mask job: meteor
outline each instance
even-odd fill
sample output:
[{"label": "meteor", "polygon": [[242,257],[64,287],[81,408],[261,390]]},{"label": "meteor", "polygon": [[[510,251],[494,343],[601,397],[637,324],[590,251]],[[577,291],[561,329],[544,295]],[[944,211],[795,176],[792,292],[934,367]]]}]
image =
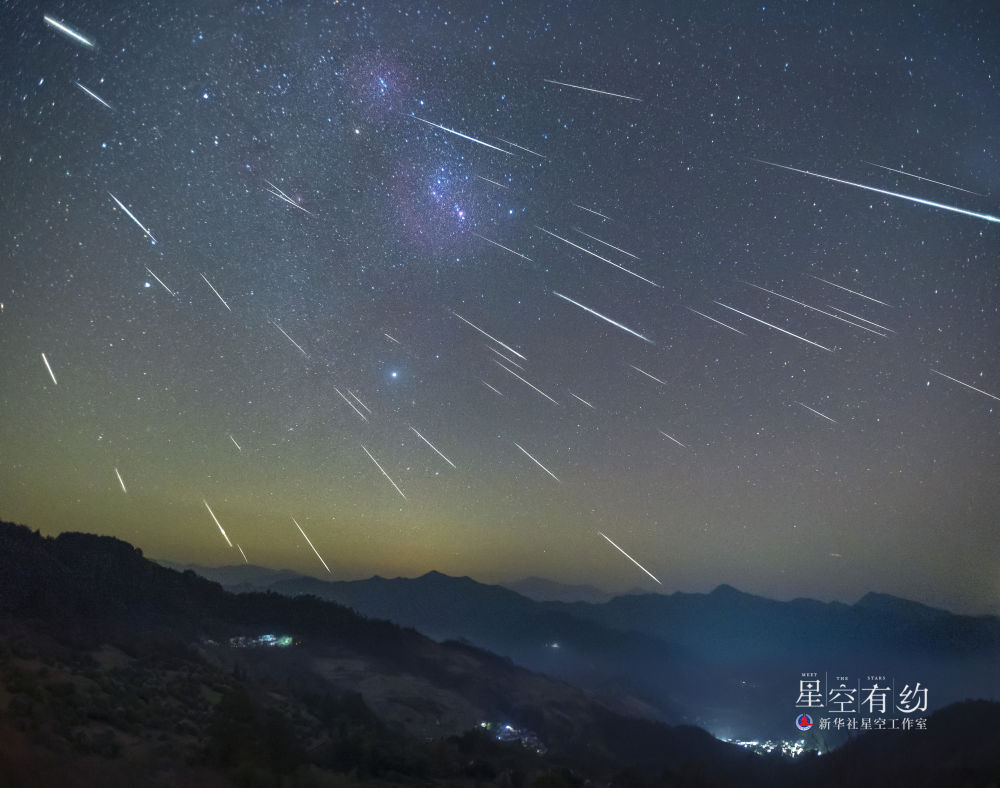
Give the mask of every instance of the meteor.
[{"label": "meteor", "polygon": [[236,546],[239,551],[245,562],[245,564],[249,564],[249,563],[242,548],[239,544],[240,543],[236,543]]},{"label": "meteor", "polygon": [[886,170],[909,176],[921,180],[944,186],[953,189],[978,196],[985,197],[989,195],[976,192],[939,181],[935,180],[897,169],[862,160],[864,163]]},{"label": "meteor", "polygon": [[503,138],[495,137],[497,139],[507,144],[530,153],[543,159],[547,160],[549,158],[528,148],[517,144]]},{"label": "meteor", "polygon": [[808,410],[814,414],[834,424],[838,424],[838,422],[830,417],[800,402],[795,403]]},{"label": "meteor", "polygon": [[796,304],[808,309],[843,322],[856,327],[884,337],[887,335],[845,319],[836,315],[774,291],[748,282],[742,282],[745,284]]},{"label": "meteor", "polygon": [[357,402],[359,403],[363,409],[369,413],[367,414],[372,414],[372,410],[362,401],[360,399],[351,389],[347,389],[348,394]]},{"label": "meteor", "polygon": [[482,180],[492,184],[503,189],[507,190],[509,187],[496,181],[477,175],[476,177]]},{"label": "meteor", "polygon": [[575,203],[571,203],[575,207],[588,212],[608,221],[615,221],[607,216],[603,214],[598,212]]},{"label": "meteor", "polygon": [[384,336],[391,341],[396,344],[401,344],[398,340],[386,333],[384,333]]},{"label": "meteor", "polygon": [[746,336],[745,333],[708,315],[689,307],[685,307],[690,311],[711,321],[725,328],[744,336]]},{"label": "meteor", "polygon": [[569,391],[570,395],[582,403],[586,406],[592,409],[596,409],[592,404],[575,394]]},{"label": "meteor", "polygon": [[241,447],[232,435],[231,434],[228,436],[232,442],[241,453],[242,451]]},{"label": "meteor", "polygon": [[679,446],[683,448],[688,448],[688,447],[672,436],[668,434],[661,430],[657,430],[661,435],[667,438]]},{"label": "meteor", "polygon": [[118,198],[109,191],[108,193],[117,204],[136,224],[150,239],[152,245],[156,245],[157,242],[155,238],[152,234],[138,219]]},{"label": "meteor", "polygon": [[229,311],[232,311],[227,302],[222,297],[203,273],[200,273],[200,275],[213,292],[219,299]]},{"label": "meteor", "polygon": [[561,483],[559,479],[553,473],[534,457],[525,449],[516,442],[513,444],[518,448],[545,472],[557,482]]},{"label": "meteor", "polygon": [[940,372],[932,368],[931,371],[941,376],[966,387],[970,389],[1000,402],[1000,398],[980,389],[970,385],[950,376]]},{"label": "meteor", "polygon": [[234,547],[226,533],[213,512],[207,501],[203,499],[204,504],[208,510],[212,518],[222,534],[230,548]]},{"label": "meteor", "polygon": [[613,320],[598,312],[555,291],[552,291],[553,295],[561,298],[591,314],[632,335],[650,344],[655,344],[654,342],[643,335]]},{"label": "meteor", "polygon": [[272,319],[270,321],[295,347],[305,356],[309,356],[300,345],[296,342]]},{"label": "meteor", "polygon": [[812,275],[807,275],[816,280],[868,300],[890,308],[894,308],[893,306],[879,300],[866,295],[857,291],[852,290],[832,282]]},{"label": "meteor", "polygon": [[292,199],[284,192],[279,188],[266,179],[263,180],[272,188],[265,190],[292,206],[309,215],[315,218],[316,214],[307,210]]},{"label": "meteor", "polygon": [[50,376],[53,381],[54,385],[58,385],[57,381],[49,362],[44,352],[40,354],[41,356]]},{"label": "meteor", "polygon": [[[885,331],[892,333],[898,333],[892,329],[883,326],[874,322],[840,309],[836,307],[830,306],[831,309],[846,315],[862,322],[867,323]],[[878,331],[873,333],[879,333]]]},{"label": "meteor", "polygon": [[662,286],[626,268],[566,239],[536,225],[536,228],[565,243],[598,259],[635,277],[655,287],[661,288]]},{"label": "meteor", "polygon": [[48,15],[43,16],[45,23],[74,40],[89,48],[95,48],[95,44],[91,41],[72,29]]},{"label": "meteor", "polygon": [[515,362],[504,355],[491,346],[486,345],[487,348],[505,361],[518,368],[524,371],[524,367],[516,362]]},{"label": "meteor", "polygon": [[597,532],[620,552],[628,558],[633,563],[656,582],[661,585],[663,584],[644,567],[602,532]]},{"label": "meteor", "polygon": [[127,494],[127,490],[119,470],[115,466],[114,470],[123,492]]},{"label": "meteor", "polygon": [[479,233],[472,232],[473,235],[498,247],[530,262],[534,262],[530,258],[516,251],[485,237],[478,234]]},{"label": "meteor", "polygon": [[372,461],[378,468],[404,500],[407,498],[401,489],[400,489],[365,446],[362,443],[361,447]]},{"label": "meteor", "polygon": [[517,155],[492,145],[476,138],[438,124],[425,120],[414,115],[409,116],[413,118],[433,127],[471,141],[509,156],[515,156]]},{"label": "meteor", "polygon": [[434,451],[446,462],[453,468],[456,468],[455,464],[441,452],[426,438],[414,427],[411,424],[410,429]]},{"label": "meteor", "polygon": [[604,241],[581,230],[574,227],[573,230],[597,242],[622,253],[634,259],[640,259],[638,256]]},{"label": "meteor", "polygon": [[89,96],[94,99],[107,108],[113,110],[114,108],[98,95],[77,81],[73,82]]},{"label": "meteor", "polygon": [[512,375],[527,385],[549,401],[558,406],[558,402],[534,385],[498,361],[494,360],[499,366],[507,371]]},{"label": "meteor", "polygon": [[666,382],[658,378],[634,365],[628,365],[636,371],[662,385],[667,385]]},{"label": "meteor", "polygon": [[912,196],[886,190],[833,177],[758,159],[754,160],[770,166],[777,167],[869,191],[906,200],[911,202],[961,214],[995,223],[1000,223],[1000,217],[976,212]]},{"label": "meteor", "polygon": [[717,301],[713,302],[717,304],[750,319],[807,343],[814,346],[829,352],[833,352],[833,350],[772,324]]},{"label": "meteor", "polygon": [[164,287],[171,296],[176,296],[175,292],[165,285],[165,283],[154,273],[147,267],[144,269],[160,284]]},{"label": "meteor", "polygon": [[359,416],[365,423],[369,420],[366,417],[335,385],[334,389],[338,394]]},{"label": "meteor", "polygon": [[320,555],[309,538],[293,516],[291,519],[307,542],[312,550],[328,572],[332,575],[332,573],[325,561]]},{"label": "meteor", "polygon": [[456,312],[450,310],[453,315],[497,344],[506,349],[522,360],[527,361],[526,357],[521,354],[509,346],[497,339],[463,317]]},{"label": "meteor", "polygon": [[581,86],[557,81],[548,79],[544,79],[543,81],[549,83],[599,94],[626,99],[632,101],[641,102],[642,99],[625,95]]},{"label": "meteor", "polygon": [[480,382],[485,386],[498,395],[502,397],[504,396],[503,393],[488,383],[484,380],[480,378]]}]

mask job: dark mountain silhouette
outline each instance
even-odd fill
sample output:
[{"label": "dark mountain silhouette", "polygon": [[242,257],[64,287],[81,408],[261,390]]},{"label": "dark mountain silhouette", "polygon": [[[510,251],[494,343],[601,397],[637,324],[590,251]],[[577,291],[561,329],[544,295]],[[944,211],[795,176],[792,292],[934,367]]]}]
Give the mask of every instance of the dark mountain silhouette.
[{"label": "dark mountain silhouette", "polygon": [[670,722],[692,722],[717,732],[753,738],[787,733],[801,672],[846,673],[855,677],[890,674],[902,683],[919,681],[929,689],[932,709],[967,698],[1000,699],[1000,619],[990,616],[963,616],[882,594],[868,594],[854,605],[799,599],[780,603],[721,585],[709,594],[630,594],[601,604],[536,602],[505,588],[431,572],[421,577],[334,582],[302,577],[268,584],[269,589],[288,595],[308,593],[343,604],[363,614],[388,619],[438,639],[463,639],[527,666],[627,702],[632,713],[647,713]]},{"label": "dark mountain silhouette", "polygon": [[[147,561],[137,549],[117,539],[70,532],[50,539],[21,526],[0,523],[0,784],[5,786],[144,785],[546,785],[717,786],[868,785],[988,785],[1000,775],[1000,704],[972,701],[931,714],[926,730],[864,734],[828,756],[790,760],[756,755],[689,726],[671,726],[619,714],[584,691],[526,670],[478,648],[458,642],[439,643],[388,622],[363,618],[347,608],[309,596],[290,598],[272,593],[233,594],[189,571],[181,573]],[[480,593],[473,581],[434,574],[410,586]],[[500,740],[478,724],[483,719],[524,729],[528,746]],[[294,644],[286,648],[261,645],[261,634],[289,634]],[[569,637],[596,637],[599,627],[568,617],[582,628],[567,631]],[[491,598],[513,604],[513,591],[487,588]],[[619,640],[643,645],[650,636],[618,631]],[[564,618],[540,620],[570,627]],[[396,589],[390,580],[375,587]]]},{"label": "dark mountain silhouette", "polygon": [[565,584],[543,578],[531,576],[509,582],[501,583],[500,585],[536,601],[548,601],[602,603],[611,599],[615,595],[587,584]]}]

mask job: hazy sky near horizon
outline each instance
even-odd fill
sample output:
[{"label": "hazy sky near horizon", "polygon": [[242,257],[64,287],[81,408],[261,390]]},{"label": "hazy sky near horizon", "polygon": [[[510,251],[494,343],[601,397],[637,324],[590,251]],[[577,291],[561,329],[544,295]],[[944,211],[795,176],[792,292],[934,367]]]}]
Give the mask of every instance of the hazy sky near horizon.
[{"label": "hazy sky near horizon", "polygon": [[998,10],[920,1],[896,13],[863,4],[709,3],[668,10],[651,3],[80,3],[45,6],[15,1],[4,8],[0,37],[4,115],[0,161],[3,220],[0,290],[0,517],[52,533],[73,529],[120,536],[159,558],[213,565],[247,561],[329,576],[292,520],[298,522],[337,579],[442,571],[492,581],[532,575],[612,589],[707,590],[722,582],[765,596],[854,600],[874,589],[965,612],[1000,612],[1000,311]]}]

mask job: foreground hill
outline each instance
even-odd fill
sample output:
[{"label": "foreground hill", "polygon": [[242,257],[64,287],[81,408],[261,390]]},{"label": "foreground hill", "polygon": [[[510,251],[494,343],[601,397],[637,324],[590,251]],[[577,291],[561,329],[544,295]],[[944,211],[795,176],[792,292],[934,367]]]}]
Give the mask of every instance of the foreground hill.
[{"label": "foreground hill", "polygon": [[[387,622],[364,619],[346,608],[310,596],[290,598],[264,593],[234,595],[190,572],[180,573],[148,562],[137,549],[116,539],[72,533],[49,539],[20,526],[0,524],[0,786],[169,786],[518,785],[743,786],[839,785],[898,784],[897,776],[919,773],[923,785],[987,785],[1000,774],[998,704],[972,704],[932,714],[926,732],[861,736],[846,753],[793,761],[756,755],[690,727],[672,727],[615,713],[589,694],[467,645],[437,642]],[[263,646],[288,634],[288,647]],[[974,724],[955,735],[965,719]]]},{"label": "foreground hill", "polygon": [[311,594],[417,630],[438,640],[462,638],[529,668],[561,678],[627,705],[628,710],[674,723],[692,723],[731,738],[791,737],[800,672],[815,671],[821,675],[841,671],[855,678],[876,674],[929,688],[929,711],[967,698],[1000,699],[1000,619],[990,616],[962,616],[886,595],[868,594],[854,605],[801,599],[781,603],[722,586],[709,594],[627,595],[600,604],[537,602],[508,589],[432,572],[421,577],[334,582],[307,577],[267,579],[266,588],[286,595]]}]

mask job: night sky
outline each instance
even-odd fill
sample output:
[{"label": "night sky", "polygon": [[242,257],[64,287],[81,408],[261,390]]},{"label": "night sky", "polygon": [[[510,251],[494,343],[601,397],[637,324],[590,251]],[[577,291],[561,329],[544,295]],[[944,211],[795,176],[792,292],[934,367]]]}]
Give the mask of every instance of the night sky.
[{"label": "night sky", "polygon": [[[616,590],[707,591],[721,582],[767,596],[853,600],[874,589],[965,612],[1000,612],[1000,240],[999,10],[965,4],[682,3],[671,17],[659,3],[373,3],[7,3],[0,15],[3,115],[0,143],[0,516],[52,534],[71,529],[119,536],[156,558],[213,565],[244,561],[329,576],[291,519],[296,519],[338,579],[444,571],[492,582],[533,575]],[[660,580],[660,586],[607,540],[611,540]],[[852,184],[941,204],[935,207]]]}]

